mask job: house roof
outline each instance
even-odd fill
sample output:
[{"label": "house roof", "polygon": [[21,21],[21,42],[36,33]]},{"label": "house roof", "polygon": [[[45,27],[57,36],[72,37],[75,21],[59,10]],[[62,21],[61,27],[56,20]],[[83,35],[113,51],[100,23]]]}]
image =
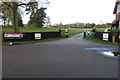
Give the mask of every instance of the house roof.
[{"label": "house roof", "polygon": [[117,10],[117,6],[118,2],[116,2],[115,5],[114,9],[113,14],[116,14]]},{"label": "house roof", "polygon": [[119,24],[119,21],[118,20],[114,20],[111,24],[111,25],[115,25]]},{"label": "house roof", "polygon": [[115,19],[112,23],[112,24],[116,24],[116,20]]}]

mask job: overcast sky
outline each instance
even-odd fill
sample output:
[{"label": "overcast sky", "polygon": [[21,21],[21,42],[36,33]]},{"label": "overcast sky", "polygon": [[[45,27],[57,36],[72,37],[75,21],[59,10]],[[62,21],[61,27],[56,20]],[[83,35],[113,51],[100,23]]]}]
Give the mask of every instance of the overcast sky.
[{"label": "overcast sky", "polygon": [[[116,0],[52,0],[52,3],[49,5],[47,11],[46,9],[47,16],[49,16],[51,20],[51,23],[54,24],[59,24],[60,22],[64,24],[77,23],[75,22],[86,23],[97,23],[95,24],[102,23],[110,23],[115,19],[115,15],[113,13],[114,8]],[[24,23],[27,23],[28,19],[28,16],[24,16]]]}]

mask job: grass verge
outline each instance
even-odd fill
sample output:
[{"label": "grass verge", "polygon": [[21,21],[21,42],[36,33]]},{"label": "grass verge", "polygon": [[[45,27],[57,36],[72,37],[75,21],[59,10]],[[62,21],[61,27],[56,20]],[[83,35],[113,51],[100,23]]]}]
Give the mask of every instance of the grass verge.
[{"label": "grass verge", "polygon": [[40,40],[36,40],[24,41],[12,41],[3,42],[2,45],[5,46],[10,45],[10,42],[12,42],[13,45],[22,44],[37,43],[38,42],[44,42],[56,40],[65,39],[65,37],[58,37],[60,38],[47,39]]},{"label": "grass verge", "polygon": [[105,44],[114,45],[118,46],[118,43],[114,42],[116,43],[105,41],[99,39],[88,37],[84,38],[84,39],[95,42]]}]

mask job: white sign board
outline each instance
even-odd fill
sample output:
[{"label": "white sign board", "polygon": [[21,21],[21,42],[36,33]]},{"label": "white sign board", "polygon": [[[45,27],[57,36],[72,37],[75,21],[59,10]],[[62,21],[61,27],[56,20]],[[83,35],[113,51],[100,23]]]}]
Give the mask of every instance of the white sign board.
[{"label": "white sign board", "polygon": [[41,39],[41,33],[35,33],[35,39]]},{"label": "white sign board", "polygon": [[103,33],[103,40],[108,41],[109,35],[108,33]]},{"label": "white sign board", "polygon": [[16,38],[20,39],[23,38],[23,33],[7,33],[7,31],[4,35],[5,38],[12,39]]},{"label": "white sign board", "polygon": [[119,40],[120,38],[120,33],[119,35]]}]

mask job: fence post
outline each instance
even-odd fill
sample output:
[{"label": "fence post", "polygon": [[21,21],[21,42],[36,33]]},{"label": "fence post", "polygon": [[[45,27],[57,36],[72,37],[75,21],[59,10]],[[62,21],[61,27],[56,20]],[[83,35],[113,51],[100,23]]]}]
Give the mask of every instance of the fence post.
[{"label": "fence post", "polygon": [[84,32],[84,39],[86,36],[86,32]]},{"label": "fence post", "polygon": [[60,35],[59,36],[61,37],[61,29],[59,29],[59,33]]}]

